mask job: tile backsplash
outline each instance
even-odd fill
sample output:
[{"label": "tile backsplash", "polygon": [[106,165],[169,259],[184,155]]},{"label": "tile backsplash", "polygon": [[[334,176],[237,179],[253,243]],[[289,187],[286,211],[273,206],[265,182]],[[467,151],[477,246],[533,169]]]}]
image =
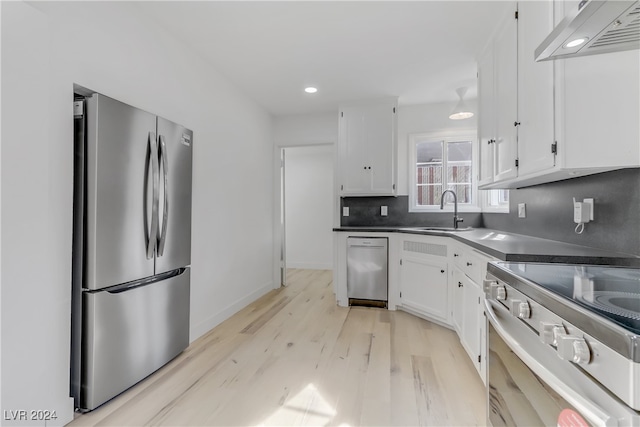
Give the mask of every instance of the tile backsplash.
[{"label": "tile backsplash", "polygon": [[[408,211],[409,201],[407,196],[398,196],[396,197],[346,197],[341,199],[341,214],[343,206],[349,207],[349,217],[341,216],[341,226],[426,226],[453,227],[453,212],[436,212],[420,213]],[[478,213],[467,213],[463,212],[458,215],[463,218],[464,222],[460,223],[459,227],[482,227],[482,215]],[[388,216],[381,216],[381,206],[388,206]]]},{"label": "tile backsplash", "polygon": [[[614,251],[640,255],[640,168],[632,168],[592,175],[510,191],[510,213],[458,213],[465,220],[460,226],[483,227]],[[408,211],[408,196],[391,197],[346,197],[341,199],[341,207],[349,206],[349,217],[341,216],[341,226],[442,226],[449,227],[453,225],[453,214],[449,212],[414,213]],[[595,199],[594,221],[586,224],[583,234],[576,234],[574,230],[576,225],[573,221],[573,197],[580,201],[586,198]],[[526,203],[526,218],[518,218],[518,203]],[[381,206],[388,206],[388,216],[381,216]]]},{"label": "tile backsplash", "polygon": [[[485,227],[516,233],[631,254],[640,255],[640,168],[632,168],[603,173],[525,188],[510,191],[510,212],[506,214],[483,214],[483,222]],[[594,221],[587,223],[582,234],[576,234],[574,230],[576,225],[573,221],[573,197],[578,201],[588,198],[594,198]],[[526,203],[526,218],[518,218],[518,203]]]}]

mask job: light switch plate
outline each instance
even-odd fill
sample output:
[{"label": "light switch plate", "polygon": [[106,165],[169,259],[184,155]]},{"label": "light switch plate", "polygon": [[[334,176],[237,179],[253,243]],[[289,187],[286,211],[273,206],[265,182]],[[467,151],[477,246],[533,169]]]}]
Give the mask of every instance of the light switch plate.
[{"label": "light switch plate", "polygon": [[387,216],[388,214],[388,207],[386,206],[381,206],[381,216]]},{"label": "light switch plate", "polygon": [[342,213],[344,217],[348,217],[349,215],[349,207],[343,207],[343,211]]},{"label": "light switch plate", "polygon": [[526,218],[526,204],[524,203],[519,203],[518,206],[518,217],[521,218]]}]

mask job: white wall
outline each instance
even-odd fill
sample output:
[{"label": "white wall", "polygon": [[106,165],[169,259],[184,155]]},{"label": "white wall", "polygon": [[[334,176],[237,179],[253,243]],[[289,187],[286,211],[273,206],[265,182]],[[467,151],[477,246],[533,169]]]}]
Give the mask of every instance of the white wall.
[{"label": "white wall", "polygon": [[285,149],[285,187],[286,259],[288,268],[324,269],[333,269],[333,172],[333,153],[334,147],[330,145],[307,147],[293,147]]},{"label": "white wall", "polygon": [[338,111],[334,113],[325,113],[302,115],[281,116],[274,118],[274,144],[281,147],[330,143],[336,143],[338,138]]},{"label": "white wall", "polygon": [[[22,2],[2,2],[2,243],[2,357],[2,410],[34,409],[55,410],[59,419],[47,425],[63,425],[72,419],[72,404],[69,395],[69,368],[73,146],[72,97],[74,82],[187,126],[194,131],[194,135],[191,341],[272,287],[272,216],[273,207],[272,118],[202,59],[140,15],[131,3],[101,2],[36,3],[36,8]],[[45,425],[31,420],[20,425]],[[254,215],[257,206],[261,207],[261,215]]]}]

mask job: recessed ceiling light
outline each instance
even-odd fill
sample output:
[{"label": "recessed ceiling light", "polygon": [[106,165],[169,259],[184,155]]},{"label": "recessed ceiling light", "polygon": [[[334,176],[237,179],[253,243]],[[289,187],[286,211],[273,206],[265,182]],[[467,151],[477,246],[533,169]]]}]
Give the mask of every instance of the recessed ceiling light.
[{"label": "recessed ceiling light", "polygon": [[565,44],[563,47],[567,48],[571,48],[579,46],[586,42],[589,39],[585,38],[577,38],[579,39],[575,39]]},{"label": "recessed ceiling light", "polygon": [[305,92],[310,94],[315,93],[319,90],[318,89],[314,87],[306,87],[304,90]]}]

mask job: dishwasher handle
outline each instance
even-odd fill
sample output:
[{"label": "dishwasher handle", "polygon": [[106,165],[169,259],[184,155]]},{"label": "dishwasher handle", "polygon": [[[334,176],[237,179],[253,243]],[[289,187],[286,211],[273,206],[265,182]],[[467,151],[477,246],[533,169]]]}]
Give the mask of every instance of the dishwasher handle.
[{"label": "dishwasher handle", "polygon": [[359,247],[382,248],[387,248],[388,243],[387,242],[387,238],[369,238],[353,237],[349,237],[347,240],[348,247]]}]

